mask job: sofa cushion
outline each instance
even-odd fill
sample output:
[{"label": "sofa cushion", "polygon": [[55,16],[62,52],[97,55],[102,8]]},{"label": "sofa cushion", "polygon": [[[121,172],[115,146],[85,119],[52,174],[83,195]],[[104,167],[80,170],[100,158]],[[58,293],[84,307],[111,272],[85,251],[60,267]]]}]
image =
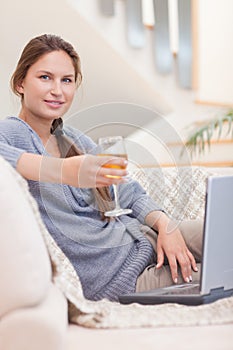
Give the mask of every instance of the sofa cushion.
[{"label": "sofa cushion", "polygon": [[1,273],[0,286],[0,317],[4,314],[16,308],[33,305],[39,302],[44,298],[49,286],[51,278],[51,266],[49,257],[37,222],[27,194],[27,182],[0,156],[0,221],[1,225],[0,236],[0,269]]},{"label": "sofa cushion", "polygon": [[19,309],[7,314],[0,322],[0,349],[5,350],[65,350],[65,342],[67,334],[67,327],[68,323],[67,314],[67,301],[64,296],[56,286],[51,283],[48,292],[42,302],[36,306]]},{"label": "sofa cushion", "polygon": [[216,174],[211,168],[193,167],[184,166],[184,167],[152,168],[138,169],[133,175],[133,176],[156,202],[160,207],[164,209],[169,216],[179,221],[202,218],[204,214],[206,185],[206,180],[208,176]]}]

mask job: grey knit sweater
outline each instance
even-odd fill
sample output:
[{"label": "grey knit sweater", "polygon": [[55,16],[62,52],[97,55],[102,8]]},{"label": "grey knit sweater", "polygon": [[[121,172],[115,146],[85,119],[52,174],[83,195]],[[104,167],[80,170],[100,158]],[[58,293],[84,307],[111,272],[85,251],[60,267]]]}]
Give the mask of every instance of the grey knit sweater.
[{"label": "grey knit sweater", "polygon": [[[30,191],[36,200],[43,220],[49,232],[72,263],[80,278],[85,296],[89,299],[96,300],[107,298],[111,300],[117,300],[117,295],[134,291],[137,278],[154,257],[153,249],[150,243],[140,232],[140,225],[144,223],[145,215],[154,210],[160,210],[157,205],[145,192],[137,182],[131,180],[126,184],[120,185],[120,202],[123,207],[130,207],[133,211],[131,215],[125,215],[109,222],[102,220],[94,199],[92,190],[76,188],[66,185],[43,183],[35,181],[28,181]],[[47,154],[39,137],[29,125],[17,117],[11,117],[0,121],[0,154],[15,167],[20,156],[24,151],[38,154]],[[91,139],[72,127],[65,126],[64,131],[78,146],[84,152],[90,152],[95,146]]]}]

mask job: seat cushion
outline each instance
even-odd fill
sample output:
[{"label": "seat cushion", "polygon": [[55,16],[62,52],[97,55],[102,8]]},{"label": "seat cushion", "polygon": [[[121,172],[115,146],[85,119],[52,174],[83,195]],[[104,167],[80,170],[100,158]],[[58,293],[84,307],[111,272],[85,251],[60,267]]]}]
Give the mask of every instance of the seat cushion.
[{"label": "seat cushion", "polygon": [[0,317],[6,313],[20,307],[29,306],[39,303],[45,296],[50,284],[51,276],[51,266],[49,257],[33,210],[29,198],[31,198],[27,189],[27,182],[0,156],[0,221],[1,225],[0,234],[0,269],[1,273],[0,286]]}]

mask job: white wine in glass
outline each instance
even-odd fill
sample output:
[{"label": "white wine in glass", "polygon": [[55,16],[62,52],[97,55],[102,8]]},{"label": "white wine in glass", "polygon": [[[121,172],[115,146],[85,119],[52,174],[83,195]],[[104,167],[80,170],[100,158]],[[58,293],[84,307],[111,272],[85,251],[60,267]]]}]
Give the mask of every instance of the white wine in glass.
[{"label": "white wine in glass", "polygon": [[[123,137],[121,136],[111,136],[109,137],[104,137],[100,138],[98,143],[99,145],[99,155],[102,156],[111,156],[125,158],[127,161],[127,155]],[[115,203],[115,207],[113,210],[105,212],[105,216],[110,217],[125,215],[132,213],[132,210],[127,208],[125,209],[121,208],[120,206],[118,193],[118,189],[117,185],[113,184],[114,197]],[[102,166],[109,168],[120,169],[124,169],[127,167],[125,166],[121,166],[114,164],[109,163]],[[115,177],[116,179],[116,176],[108,175],[108,177]]]}]

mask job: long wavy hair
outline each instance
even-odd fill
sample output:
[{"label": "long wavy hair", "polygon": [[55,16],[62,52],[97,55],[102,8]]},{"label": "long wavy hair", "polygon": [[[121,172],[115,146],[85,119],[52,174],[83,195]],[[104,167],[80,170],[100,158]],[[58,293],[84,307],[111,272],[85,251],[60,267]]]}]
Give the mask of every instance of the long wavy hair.
[{"label": "long wavy hair", "polygon": [[[18,62],[17,66],[11,78],[11,87],[13,92],[17,95],[21,97],[21,102],[23,102],[24,95],[18,91],[18,88],[26,76],[29,68],[42,56],[48,53],[61,50],[67,53],[72,60],[75,72],[75,81],[78,89],[82,81],[82,76],[80,58],[78,54],[70,43],[67,42],[58,36],[49,34],[44,34],[31,39],[25,47]],[[58,145],[62,158],[66,158],[84,154],[81,151],[73,141],[66,136],[63,131],[63,124],[62,117],[54,120],[51,126],[51,134],[55,135],[58,143]],[[107,187],[103,187],[101,188],[93,189],[95,197],[97,203],[103,219],[107,219],[104,215],[104,211],[111,209],[111,205],[112,201],[109,188]]]}]

